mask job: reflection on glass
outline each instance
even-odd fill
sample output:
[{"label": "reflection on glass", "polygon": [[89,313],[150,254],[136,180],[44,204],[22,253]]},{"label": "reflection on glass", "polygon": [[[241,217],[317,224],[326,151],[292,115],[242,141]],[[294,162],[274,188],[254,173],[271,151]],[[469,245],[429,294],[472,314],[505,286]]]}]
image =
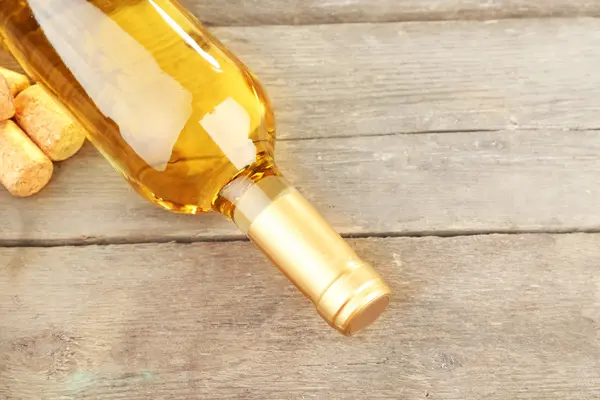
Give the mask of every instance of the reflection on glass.
[{"label": "reflection on glass", "polygon": [[248,137],[251,121],[247,111],[238,103],[232,98],[228,98],[216,107],[212,113],[206,114],[200,123],[204,129],[238,169],[242,169],[256,161],[255,147],[252,141]]},{"label": "reflection on glass", "polygon": [[54,16],[48,0],[30,0],[30,7],[42,30],[61,58],[101,112],[118,126],[122,137],[144,162],[160,172],[165,170],[180,133],[192,113],[192,94],[173,78],[162,71],[156,61],[148,51],[117,24],[92,4],[78,0],[63,0],[62,4],[69,10]]},{"label": "reflection on glass", "polygon": [[214,67],[216,71],[220,72],[221,68],[217,60],[211,55],[202,49],[197,42],[195,42],[193,38],[179,26],[175,20],[168,14],[153,0],[148,0],[155,8],[164,20],[170,25],[173,30],[179,34],[181,38],[208,62]]}]

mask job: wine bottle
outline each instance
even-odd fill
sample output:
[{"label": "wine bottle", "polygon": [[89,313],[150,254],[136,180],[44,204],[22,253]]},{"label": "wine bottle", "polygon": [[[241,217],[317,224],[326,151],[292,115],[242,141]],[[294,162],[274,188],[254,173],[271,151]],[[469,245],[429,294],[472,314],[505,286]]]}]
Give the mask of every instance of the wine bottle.
[{"label": "wine bottle", "polygon": [[242,62],[204,28],[196,18],[175,0],[0,0],[0,34],[3,42],[29,76],[55,95],[87,129],[89,140],[144,198],[170,211],[191,214],[217,211],[230,218],[314,304],[324,319],[344,334],[355,333],[373,322],[388,305],[390,290],[372,267],[361,260],[303,197],[282,176],[274,163],[275,121],[271,105],[260,83]]}]

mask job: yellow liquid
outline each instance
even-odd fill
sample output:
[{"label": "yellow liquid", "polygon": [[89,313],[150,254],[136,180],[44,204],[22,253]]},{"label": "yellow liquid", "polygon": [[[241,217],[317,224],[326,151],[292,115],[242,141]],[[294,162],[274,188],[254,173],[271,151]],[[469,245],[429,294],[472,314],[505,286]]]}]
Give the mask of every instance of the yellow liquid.
[{"label": "yellow liquid", "polygon": [[209,211],[219,191],[240,171],[246,169],[262,170],[271,168],[275,131],[273,115],[266,95],[257,80],[241,62],[203,28],[200,23],[176,2],[169,0],[0,0],[0,28],[4,42],[29,75],[52,91],[88,129],[90,140],[145,198],[170,210],[189,213]]}]

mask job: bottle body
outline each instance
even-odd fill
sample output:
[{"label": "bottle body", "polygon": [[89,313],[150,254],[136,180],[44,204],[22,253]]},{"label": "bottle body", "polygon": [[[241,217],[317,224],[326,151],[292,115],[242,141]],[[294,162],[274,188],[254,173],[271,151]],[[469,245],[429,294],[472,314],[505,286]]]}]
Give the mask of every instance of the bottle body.
[{"label": "bottle body", "polygon": [[178,4],[169,0],[82,1],[78,0],[3,0],[0,20],[4,20],[5,43],[28,74],[51,90],[87,128],[91,141],[144,197],[170,210],[191,213],[209,211],[218,192],[239,170],[253,165],[270,168],[273,151],[275,129],[273,115],[266,95],[259,82],[243,64],[213,37]]},{"label": "bottle body", "polygon": [[370,324],[383,312],[389,301],[390,290],[372,267],[362,261],[318,213],[279,173],[273,161],[275,130],[273,112],[263,88],[251,72],[175,0],[0,0],[0,34],[3,43],[32,78],[58,97],[88,131],[88,138],[139,193],[152,202],[172,211],[193,214],[214,210],[228,216],[316,306],[319,312],[333,327],[346,334],[355,333]]}]

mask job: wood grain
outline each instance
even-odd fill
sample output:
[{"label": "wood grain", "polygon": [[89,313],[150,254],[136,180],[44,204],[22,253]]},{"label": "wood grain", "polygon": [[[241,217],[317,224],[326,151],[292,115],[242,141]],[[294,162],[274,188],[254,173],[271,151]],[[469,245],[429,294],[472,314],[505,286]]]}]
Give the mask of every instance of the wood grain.
[{"label": "wood grain", "polygon": [[455,238],[389,239],[364,239],[351,241],[360,254],[378,266],[396,293],[389,312],[373,328],[353,339],[344,338],[325,325],[305,299],[247,243],[162,244],[40,249],[0,249],[0,318],[0,398],[7,400],[70,399],[152,400],[159,399],[354,399],[364,397],[372,399],[598,399],[600,395],[600,235],[499,235]]},{"label": "wood grain", "polygon": [[229,25],[320,24],[350,22],[380,22],[467,19],[475,19],[482,20],[506,18],[600,16],[600,4],[593,0],[497,0],[488,1],[474,0],[326,0],[230,0],[223,2],[204,0],[181,0],[184,4],[204,22],[211,25]]},{"label": "wood grain", "polygon": [[[551,20],[508,20],[495,23],[468,22],[384,24],[355,24],[295,27],[283,26],[214,29],[215,34],[225,42],[252,68],[265,84],[274,102],[279,126],[278,137],[288,139],[371,135],[456,130],[540,129],[600,129],[600,75],[597,70],[600,63],[600,19]],[[0,64],[7,64],[5,55]]]},{"label": "wood grain", "polygon": [[[600,136],[597,131],[580,132],[504,131],[496,132],[408,135],[290,141],[280,143],[278,149],[281,168],[337,229],[345,235],[458,234],[488,232],[600,230],[600,216],[596,210],[600,201],[600,162]],[[0,238],[4,245],[21,243],[40,244],[97,243],[180,240],[185,241],[240,237],[236,227],[220,215],[188,216],[168,213],[142,200],[90,145],[81,154],[57,167],[53,181],[40,195],[27,199],[17,199],[0,192]]]}]

